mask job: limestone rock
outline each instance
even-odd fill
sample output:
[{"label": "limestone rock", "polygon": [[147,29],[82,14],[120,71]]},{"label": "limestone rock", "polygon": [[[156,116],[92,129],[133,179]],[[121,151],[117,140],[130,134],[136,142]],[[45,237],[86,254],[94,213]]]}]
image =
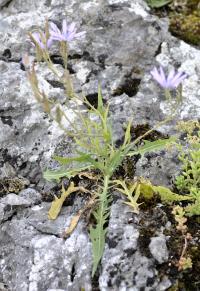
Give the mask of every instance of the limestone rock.
[{"label": "limestone rock", "polygon": [[[81,206],[81,200],[76,199],[75,204],[63,208],[57,220],[53,221],[48,220],[47,215],[50,204],[41,201],[41,193],[35,190],[36,185],[45,189],[53,188],[52,184],[45,185],[42,175],[42,170],[49,165],[53,170],[59,166],[50,158],[55,153],[71,156],[74,145],[47,116],[36,102],[27,81],[26,73],[20,65],[20,61],[25,52],[34,55],[34,49],[28,40],[27,33],[38,27],[43,28],[46,18],[60,25],[63,19],[77,22],[81,29],[86,31],[86,37],[81,41],[70,42],[69,67],[72,77],[75,81],[75,89],[78,94],[83,90],[89,100],[95,103],[97,98],[97,85],[100,80],[104,98],[110,105],[111,113],[109,117],[113,121],[116,142],[121,139],[124,132],[123,127],[132,116],[134,125],[149,123],[151,127],[168,116],[169,110],[162,91],[151,78],[149,71],[155,65],[162,65],[169,68],[173,66],[186,71],[189,75],[183,86],[183,104],[175,121],[158,129],[163,133],[173,134],[176,121],[182,119],[199,118],[199,111],[200,74],[198,49],[190,46],[172,37],[168,32],[167,20],[158,18],[149,13],[149,9],[144,0],[102,0],[98,1],[56,0],[37,1],[27,0],[4,1],[0,1],[1,14],[0,27],[0,69],[1,73],[0,102],[0,176],[5,177],[14,177],[20,175],[29,179],[29,188],[18,193],[11,193],[0,199],[0,288],[16,291],[62,291],[76,291],[82,288],[88,291],[93,289],[91,276],[92,262],[91,245],[86,224],[82,219],[72,235],[65,240],[61,237],[63,230],[69,226],[72,217]],[[111,206],[111,215],[108,227],[106,246],[99,272],[99,287],[101,291],[120,290],[167,290],[172,284],[167,275],[161,279],[155,259],[160,263],[167,261],[166,241],[162,237],[160,254],[155,253],[161,238],[153,234],[151,242],[147,247],[148,254],[144,252],[140,243],[141,236],[140,222],[145,220],[145,213],[141,211],[139,216],[134,215],[130,208],[116,199]],[[169,186],[173,175],[178,171],[177,154],[162,152],[143,157],[137,164],[135,174],[149,178],[155,183]],[[64,101],[64,89],[41,63],[36,65],[42,88],[52,100]],[[52,47],[51,55],[58,68],[62,70],[57,44]],[[65,110],[73,122],[77,121],[72,112],[73,102]]]},{"label": "limestone rock", "polygon": [[152,237],[151,240],[149,247],[151,253],[156,260],[161,264],[167,261],[168,259],[168,251],[166,243],[166,239],[164,235],[161,235],[157,237]]},{"label": "limestone rock", "polygon": [[[0,260],[0,280],[7,283],[11,290],[18,290],[45,291],[50,289],[77,290],[81,288],[85,288],[85,290],[91,290],[90,271],[91,273],[91,258],[90,245],[87,233],[84,230],[85,226],[81,223],[71,236],[65,240],[61,237],[62,232],[67,226],[70,220],[70,209],[64,208],[58,220],[54,222],[47,220],[47,211],[50,204],[42,204],[19,212],[17,216],[15,216],[10,220],[1,225],[0,234],[0,245],[1,249]],[[9,270],[14,268],[16,276]],[[49,228],[51,225],[51,231]]]}]

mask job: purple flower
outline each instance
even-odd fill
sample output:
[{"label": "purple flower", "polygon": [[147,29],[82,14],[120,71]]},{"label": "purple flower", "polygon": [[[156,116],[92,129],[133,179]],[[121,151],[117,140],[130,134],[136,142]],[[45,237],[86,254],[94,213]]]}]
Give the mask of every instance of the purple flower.
[{"label": "purple flower", "polygon": [[[34,32],[32,35],[33,38],[40,48],[43,50],[47,48],[50,48],[51,45],[53,40],[52,38],[49,38],[46,43],[46,46],[44,43],[42,39],[46,40],[44,39],[46,39],[44,33]],[[34,46],[36,45],[32,42],[32,43]]]},{"label": "purple flower", "polygon": [[186,73],[182,72],[177,72],[177,74],[173,68],[167,77],[166,77],[162,67],[158,70],[155,66],[154,69],[150,72],[154,79],[159,83],[162,88],[171,90],[176,89],[183,80],[189,76]]},{"label": "purple flower", "polygon": [[50,25],[50,30],[49,30],[51,37],[53,40],[62,41],[67,41],[67,42],[71,41],[76,38],[80,38],[85,35],[85,31],[79,32],[80,33],[75,32],[77,31],[76,25],[74,22],[69,25],[68,26],[66,20],[63,20],[62,25],[62,30],[59,30],[59,29],[56,24],[55,24],[51,22]]}]

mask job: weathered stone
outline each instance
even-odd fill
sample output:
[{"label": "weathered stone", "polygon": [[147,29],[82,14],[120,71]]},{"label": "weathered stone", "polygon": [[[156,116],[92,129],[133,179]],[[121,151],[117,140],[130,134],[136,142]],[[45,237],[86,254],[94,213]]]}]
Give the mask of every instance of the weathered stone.
[{"label": "weathered stone", "polygon": [[[69,68],[73,78],[76,92],[84,91],[88,99],[95,103],[97,98],[98,80],[101,84],[104,98],[110,105],[110,115],[114,128],[114,137],[116,141],[121,140],[124,133],[123,128],[132,116],[133,125],[148,123],[153,126],[168,116],[169,108],[164,98],[163,91],[153,82],[149,72],[155,63],[169,68],[175,65],[190,75],[183,85],[183,103],[175,121],[159,128],[161,132],[171,135],[174,131],[174,125],[178,119],[199,118],[200,111],[199,106],[199,50],[171,37],[167,30],[167,21],[159,19],[149,13],[149,9],[144,0],[105,0],[99,1],[53,0],[41,1],[23,0],[7,1],[0,1],[1,12],[0,29],[0,66],[2,85],[0,89],[0,141],[1,145],[0,166],[0,176],[5,177],[14,177],[20,175],[29,179],[34,188],[36,184],[45,189],[51,189],[54,184],[47,184],[41,177],[42,168],[48,165],[54,169],[58,167],[57,163],[50,159],[54,153],[70,156],[74,147],[70,139],[64,139],[63,133],[53,121],[49,120],[35,100],[27,81],[26,73],[20,67],[19,61],[25,53],[34,54],[34,49],[27,37],[27,32],[37,27],[44,28],[45,19],[61,24],[62,20],[75,21],[87,32],[85,38],[70,43],[69,58]],[[50,205],[41,201],[41,195],[33,189],[26,189],[17,194],[9,194],[0,200],[0,281],[8,290],[37,291],[75,291],[83,288],[88,291],[92,290],[91,277],[92,260],[91,245],[85,223],[81,220],[72,235],[65,240],[61,237],[62,233],[70,224],[71,219],[80,207],[81,202],[77,198],[73,207],[64,207],[56,221],[48,221],[47,214]],[[152,256],[160,263],[167,261],[166,243],[158,244],[160,237],[152,236],[149,255],[145,253],[139,242],[141,236],[140,221],[145,219],[145,212],[135,216],[129,207],[118,201],[114,201],[112,205],[105,250],[100,269],[99,285],[101,290],[128,290],[133,291],[146,290],[166,290],[172,285],[168,276],[160,277],[158,268]],[[135,175],[149,178],[153,183],[171,186],[171,179],[179,169],[176,152],[163,152],[147,155],[137,162]],[[64,89],[41,62],[36,67],[43,90],[54,101],[64,102]],[[52,47],[51,54],[58,68],[62,70],[57,44]],[[76,122],[72,109],[74,104],[70,102],[66,111],[72,121]],[[157,251],[163,245],[163,250]]]},{"label": "weathered stone", "polygon": [[13,193],[11,193],[0,199],[0,222],[5,221],[18,211],[20,209],[25,208],[23,207],[28,207],[32,205],[37,204],[40,202],[41,202],[41,196],[36,190],[28,188],[22,191],[17,195]]},{"label": "weathered stone", "polygon": [[8,219],[10,217],[16,212],[18,208],[23,207],[27,207],[31,205],[31,201],[29,200],[12,193],[10,193],[5,197],[1,199],[0,200],[0,222],[1,222]]},{"label": "weathered stone", "polygon": [[[74,72],[74,79],[79,81],[76,85],[75,89],[80,92],[80,83],[86,95],[96,99],[97,93],[98,81],[101,81],[104,98],[110,98],[110,94],[116,96],[125,93],[133,97],[137,92],[139,85],[144,73],[149,66],[156,51],[166,32],[166,24],[155,17],[147,15],[148,8],[144,1],[139,1],[133,4],[128,1],[94,1],[78,3],[72,0],[67,3],[66,11],[73,16],[73,20],[81,24],[81,30],[87,31],[85,39],[75,41],[70,43],[70,65]],[[1,107],[3,111],[1,120],[2,124],[2,132],[1,136],[2,142],[2,174],[11,170],[10,164],[15,172],[27,177],[35,184],[41,179],[41,174],[37,164],[42,165],[51,157],[61,133],[55,125],[50,126],[49,121],[36,104],[26,80],[26,73],[20,70],[19,60],[27,52],[33,53],[34,49],[28,40],[27,33],[37,26],[43,28],[46,17],[57,23],[63,20],[62,12],[65,7],[65,1],[56,1],[34,2],[26,0],[22,1],[13,1],[1,11],[6,28],[0,34],[1,40],[0,49],[1,59],[10,63],[1,62],[1,67],[4,90],[1,95]],[[60,88],[53,88],[49,83],[53,84],[52,75],[47,73],[43,65],[40,76],[45,93],[61,102],[64,91]],[[56,44],[51,52],[58,54],[58,49]],[[67,19],[72,20],[68,14]],[[119,128],[118,132],[123,131]]]},{"label": "weathered stone", "polygon": [[[138,243],[139,233],[139,218],[131,212],[129,207],[123,205],[121,200],[112,205],[107,238],[107,243],[102,261],[102,272],[99,279],[100,289],[104,291],[111,290],[138,290],[147,286],[147,281],[152,281],[152,286],[148,285],[147,290],[166,290],[169,286],[165,288],[164,282],[162,283],[157,275],[156,269],[153,265],[152,259],[141,254]],[[158,246],[158,252],[161,252],[160,246]],[[128,224],[129,219],[131,222]]]},{"label": "weathered stone", "polygon": [[[199,50],[190,46],[182,41],[179,41],[171,37],[171,39],[167,42],[163,42],[161,46],[161,53],[156,56],[157,65],[161,66],[170,71],[174,67],[188,74],[188,79],[184,80],[182,88],[182,101],[173,115],[172,121],[165,124],[159,127],[159,130],[165,134],[170,134],[174,133],[175,126],[178,121],[183,120],[198,119],[200,116],[200,97],[198,93],[199,89],[199,82],[200,72],[197,60],[200,56]],[[131,99],[133,111],[133,115],[137,118],[133,121],[137,124],[140,119],[143,123],[147,122],[154,126],[162,120],[169,118],[175,108],[170,107],[165,98],[164,92],[151,78],[149,72],[144,76],[140,85],[140,89],[134,99]]]},{"label": "weathered stone", "polygon": [[[0,260],[0,280],[8,283],[11,290],[18,290],[45,291],[51,289],[78,290],[82,288],[86,290],[91,290],[90,280],[91,264],[91,258],[90,245],[87,233],[86,233],[84,224],[80,223],[72,235],[66,240],[60,237],[68,225],[71,219],[70,212],[70,208],[64,208],[57,221],[49,221],[47,217],[47,211],[50,204],[42,204],[20,212],[10,221],[6,222],[1,226],[0,237],[0,245],[1,249]],[[14,268],[16,276],[10,272],[10,268]]]},{"label": "weathered stone", "polygon": [[11,1],[9,0],[0,0],[0,8],[4,6]]},{"label": "weathered stone", "polygon": [[[7,63],[0,60],[0,67],[2,70],[1,76],[3,81],[3,86],[0,88],[2,97],[0,101],[1,113],[1,118],[0,122],[1,126],[1,135],[0,139],[1,145],[1,176],[9,176],[11,171],[12,176],[19,173],[23,176],[27,176],[32,182],[38,181],[41,176],[41,171],[39,165],[42,159],[48,161],[53,153],[53,145],[55,145],[59,142],[58,138],[62,136],[63,132],[58,127],[55,123],[50,122],[45,113],[43,113],[32,94],[27,79],[26,72],[22,71],[18,63]],[[52,90],[56,96],[62,92],[50,87],[48,82],[41,78],[40,76],[41,84],[47,94]]]},{"label": "weathered stone", "polygon": [[28,188],[23,190],[17,195],[20,195],[18,196],[29,200],[33,203],[31,203],[32,205],[35,204],[39,204],[41,201],[41,197],[40,193],[35,190],[35,189]]},{"label": "weathered stone", "polygon": [[180,162],[178,159],[178,155],[177,150],[173,149],[169,150],[171,151],[158,151],[154,153],[147,154],[143,157],[140,158],[136,165],[136,170],[135,175],[138,177],[143,177],[150,180],[153,184],[158,185],[162,185],[167,187],[171,187],[174,181],[174,177],[180,172]]},{"label": "weathered stone", "polygon": [[149,247],[151,253],[156,260],[161,264],[167,261],[168,259],[168,251],[166,243],[166,237],[163,235],[161,235],[157,237],[152,237],[151,240]]}]

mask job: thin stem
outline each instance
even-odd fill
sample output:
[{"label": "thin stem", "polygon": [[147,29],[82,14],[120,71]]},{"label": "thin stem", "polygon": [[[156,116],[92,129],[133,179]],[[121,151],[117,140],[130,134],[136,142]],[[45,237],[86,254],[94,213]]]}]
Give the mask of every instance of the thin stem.
[{"label": "thin stem", "polygon": [[67,70],[68,54],[68,46],[66,41],[62,41],[60,44],[60,53],[63,59],[64,65],[64,69]]},{"label": "thin stem", "polygon": [[164,90],[166,100],[168,100],[171,104],[172,98],[170,91],[167,89]]},{"label": "thin stem", "polygon": [[73,124],[72,122],[68,117],[64,111],[62,109],[62,114],[69,123],[73,129],[74,129],[77,134],[79,131],[75,125],[74,126],[74,122]]},{"label": "thin stem", "polygon": [[44,58],[47,63],[47,64],[49,68],[57,77],[61,83],[63,83],[62,79],[59,74],[59,73],[55,68],[53,62],[52,62],[49,54],[47,50],[46,49],[43,53]]},{"label": "thin stem", "polygon": [[180,259],[183,258],[187,249],[188,242],[187,237],[188,236],[184,235],[184,244],[180,258]]}]

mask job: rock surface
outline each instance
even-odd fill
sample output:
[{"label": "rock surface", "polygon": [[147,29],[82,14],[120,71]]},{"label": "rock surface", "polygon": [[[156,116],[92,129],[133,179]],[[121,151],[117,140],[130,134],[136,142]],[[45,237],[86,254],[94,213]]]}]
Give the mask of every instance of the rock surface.
[{"label": "rock surface", "polygon": [[[107,242],[102,263],[102,273],[99,279],[100,286],[100,290],[141,290],[141,288],[149,288],[145,290],[161,290],[158,288],[162,288],[164,281],[163,281],[156,277],[156,269],[154,266],[153,258],[148,257],[141,254],[138,240],[140,235],[139,228],[140,217],[135,216],[130,212],[130,208],[126,206],[123,206],[121,201],[118,201],[112,208],[109,224],[109,229],[107,238]],[[162,245],[156,245],[158,254],[155,258],[164,262],[167,258],[167,252],[166,245],[164,245],[164,240],[162,240]],[[153,240],[149,246],[152,251],[154,257],[155,243],[158,241]],[[169,280],[167,288],[171,286]],[[128,223],[131,219],[131,223]]]},{"label": "rock surface", "polygon": [[149,246],[150,250],[151,253],[156,260],[161,264],[167,261],[168,259],[168,251],[166,243],[166,239],[165,236],[161,235],[161,236],[151,238],[151,242]]},{"label": "rock surface", "polygon": [[[67,290],[78,290],[85,287],[85,290],[91,290],[91,281],[90,277],[91,267],[91,255],[89,239],[84,224],[80,223],[74,233],[66,241],[62,237],[62,231],[68,226],[71,219],[71,207],[64,207],[58,219],[52,222],[47,219],[47,212],[50,206],[47,202],[27,208],[28,204],[26,201],[22,204],[21,200],[14,203],[12,198],[12,204],[16,204],[21,206],[21,210],[8,221],[1,225],[0,238],[1,253],[0,258],[0,280],[4,282],[10,290],[29,290],[33,291],[38,290],[60,289]],[[10,271],[11,267],[14,273]],[[33,199],[32,203],[36,202]]]},{"label": "rock surface", "polygon": [[[2,83],[0,89],[0,175],[4,178],[22,176],[29,180],[30,188],[14,193],[1,192],[0,207],[0,289],[15,291],[58,291],[95,290],[95,281],[90,278],[92,262],[91,248],[86,225],[82,220],[71,236],[65,240],[61,236],[63,231],[68,226],[73,215],[81,205],[81,199],[71,206],[63,207],[61,214],[56,221],[48,221],[47,214],[50,204],[43,202],[40,193],[34,189],[38,186],[54,187],[41,179],[42,168],[50,161],[52,155],[60,146],[63,141],[63,132],[43,112],[35,100],[27,81],[27,77],[20,64],[21,57],[27,52],[33,54],[33,48],[27,38],[27,32],[37,27],[44,27],[45,18],[60,24],[63,18],[75,21],[87,32],[84,40],[70,43],[69,63],[75,82],[75,89],[78,93],[82,88],[88,98],[96,100],[97,94],[97,82],[101,81],[104,98],[110,103],[111,117],[115,126],[116,141],[123,137],[123,125],[133,116],[133,125],[149,123],[151,127],[166,117],[169,109],[161,91],[151,79],[149,71],[156,63],[168,68],[174,66],[178,69],[186,71],[189,75],[183,86],[183,102],[176,120],[182,119],[200,118],[200,54],[199,50],[172,37],[169,33],[166,19],[161,20],[149,13],[149,9],[143,0],[104,0],[99,1],[53,0],[39,1],[25,0],[7,1],[0,1],[0,39],[0,69]],[[173,284],[167,276],[160,276],[156,261],[163,264],[169,258],[165,239],[154,232],[146,243],[143,239],[141,224],[145,221],[145,212],[141,211],[139,216],[133,214],[130,209],[118,200],[114,201],[112,206],[105,251],[100,269],[99,284],[100,290],[127,290],[131,291],[166,290]],[[178,172],[177,153],[162,153],[146,156],[136,164],[136,176],[144,176],[156,184],[171,185],[171,179]],[[47,71],[38,70],[43,88],[49,95],[62,101],[64,93],[62,88],[57,85]],[[159,127],[160,132],[170,134],[174,132],[174,123]],[[65,152],[69,152],[73,146],[66,138],[64,142]],[[158,211],[154,218],[160,220],[165,216],[162,211]],[[52,56],[58,55],[57,47],[53,47]],[[69,107],[68,114],[74,120]],[[164,230],[167,221],[163,221]]]}]

